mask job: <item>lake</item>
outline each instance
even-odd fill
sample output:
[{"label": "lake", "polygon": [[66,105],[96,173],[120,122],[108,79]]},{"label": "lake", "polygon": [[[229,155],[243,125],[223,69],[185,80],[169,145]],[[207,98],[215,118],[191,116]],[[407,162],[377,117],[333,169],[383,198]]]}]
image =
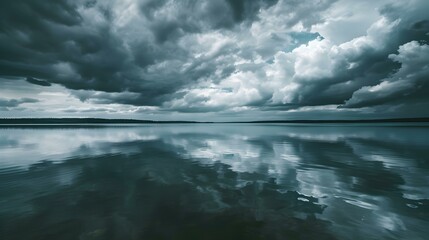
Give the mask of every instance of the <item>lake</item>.
[{"label": "lake", "polygon": [[145,125],[30,126],[14,127],[0,126],[0,239],[251,239],[427,239],[429,232],[429,126],[410,124],[406,126],[351,124],[149,124]]}]

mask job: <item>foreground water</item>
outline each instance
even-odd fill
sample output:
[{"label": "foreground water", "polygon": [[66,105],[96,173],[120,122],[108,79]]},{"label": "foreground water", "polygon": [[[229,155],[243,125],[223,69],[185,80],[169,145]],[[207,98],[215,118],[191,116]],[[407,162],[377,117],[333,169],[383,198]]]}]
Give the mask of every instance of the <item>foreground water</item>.
[{"label": "foreground water", "polygon": [[409,126],[308,125],[218,124],[177,124],[166,125],[63,127],[64,126],[14,128],[0,127],[0,239],[261,239],[427,239],[429,223],[429,127]]}]

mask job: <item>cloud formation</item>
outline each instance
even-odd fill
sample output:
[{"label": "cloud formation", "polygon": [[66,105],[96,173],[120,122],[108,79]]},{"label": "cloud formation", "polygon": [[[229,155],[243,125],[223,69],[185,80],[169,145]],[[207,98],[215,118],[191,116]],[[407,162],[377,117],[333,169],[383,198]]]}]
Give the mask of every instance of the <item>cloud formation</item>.
[{"label": "cloud formation", "polygon": [[403,3],[387,0],[354,2],[350,0],[295,1],[287,0],[224,0],[218,1],[138,0],[116,1],[77,0],[43,1],[18,0],[8,3],[0,2],[0,76],[5,79],[16,79],[18,85],[23,78],[29,83],[50,88],[52,84],[64,86],[70,94],[81,101],[93,104],[92,109],[105,109],[100,104],[117,104],[141,107],[154,107],[161,112],[205,113],[214,112],[277,111],[284,112],[309,109],[315,107],[320,109],[338,107],[338,112],[354,109],[364,112],[371,108],[393,109],[398,106],[429,104],[427,81],[428,77],[429,3],[423,0],[415,0]]},{"label": "cloud formation", "polygon": [[41,86],[51,86],[52,84],[46,81],[36,79],[31,77],[27,77],[26,81],[33,84]]},{"label": "cloud formation", "polygon": [[393,61],[401,63],[401,67],[393,74],[387,78],[382,80],[382,82],[374,86],[366,86],[354,92],[351,98],[347,100],[344,106],[347,107],[360,107],[387,104],[391,104],[408,101],[426,101],[429,85],[427,79],[429,75],[429,45],[420,44],[416,41],[412,41],[399,47],[398,54],[392,54],[388,56]]},{"label": "cloud formation", "polygon": [[12,99],[8,99],[0,98],[0,109],[3,110],[7,110],[10,108],[14,108],[20,106],[21,104],[28,103],[37,103],[38,101],[39,100],[30,98]]}]

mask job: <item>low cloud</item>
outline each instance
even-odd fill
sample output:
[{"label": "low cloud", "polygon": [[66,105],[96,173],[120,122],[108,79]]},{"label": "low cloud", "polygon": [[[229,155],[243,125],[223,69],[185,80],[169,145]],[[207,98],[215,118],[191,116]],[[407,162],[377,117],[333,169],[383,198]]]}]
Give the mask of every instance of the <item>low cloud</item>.
[{"label": "low cloud", "polygon": [[28,82],[36,85],[43,86],[51,86],[52,84],[46,81],[35,79],[36,78],[27,77],[26,80]]},{"label": "low cloud", "polygon": [[0,98],[0,107],[10,108],[14,108],[20,106],[21,104],[28,103],[35,103],[39,102],[39,100],[30,98],[11,99],[8,99]]}]

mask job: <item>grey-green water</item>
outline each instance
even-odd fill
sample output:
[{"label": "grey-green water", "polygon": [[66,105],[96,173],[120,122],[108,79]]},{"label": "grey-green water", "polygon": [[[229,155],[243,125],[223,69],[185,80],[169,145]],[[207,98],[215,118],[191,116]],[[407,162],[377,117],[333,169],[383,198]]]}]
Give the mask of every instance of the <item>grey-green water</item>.
[{"label": "grey-green water", "polygon": [[396,127],[392,126],[245,124],[174,124],[168,125],[65,127],[58,126],[52,127],[0,128],[0,239],[245,239],[427,239],[429,232],[429,127],[419,126]]}]

